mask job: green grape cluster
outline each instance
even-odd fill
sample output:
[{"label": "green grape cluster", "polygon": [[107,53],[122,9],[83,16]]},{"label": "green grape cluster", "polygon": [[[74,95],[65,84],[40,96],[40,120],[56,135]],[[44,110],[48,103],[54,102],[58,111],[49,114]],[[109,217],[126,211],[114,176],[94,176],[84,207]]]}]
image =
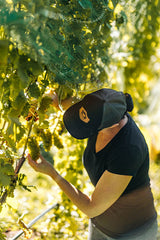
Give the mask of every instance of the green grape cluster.
[{"label": "green grape cluster", "polygon": [[61,139],[58,135],[59,134],[54,133],[53,137],[54,143],[55,146],[59,149],[63,148],[64,147]]},{"label": "green grape cluster", "polygon": [[52,101],[51,97],[47,96],[44,96],[41,101],[40,104],[39,111],[43,113],[49,108],[51,103],[52,103]]},{"label": "green grape cluster", "polygon": [[28,140],[28,145],[29,153],[32,159],[35,161],[39,158],[40,153],[40,149],[37,141],[35,137],[30,137]]},{"label": "green grape cluster", "polygon": [[42,139],[44,148],[46,151],[49,151],[52,145],[52,134],[49,129],[45,130],[42,130],[40,135]]},{"label": "green grape cluster", "polygon": [[52,134],[50,130],[48,129],[44,129],[37,126],[39,125],[35,125],[34,128],[34,133],[41,138],[42,142],[43,142],[43,146],[46,151],[50,151],[50,149],[52,145]]},{"label": "green grape cluster", "polygon": [[61,120],[60,120],[56,128],[56,131],[58,135],[62,135],[66,129],[63,121]]},{"label": "green grape cluster", "polygon": [[30,102],[26,102],[21,113],[22,116],[26,118],[28,116],[29,110],[31,106],[29,103]]},{"label": "green grape cluster", "polygon": [[35,124],[34,126],[34,130],[33,130],[35,135],[40,136],[42,131],[44,130],[40,128],[39,127],[39,126]]},{"label": "green grape cluster", "polygon": [[30,84],[28,90],[29,96],[31,97],[38,98],[40,95],[40,90],[36,82],[34,82]]}]

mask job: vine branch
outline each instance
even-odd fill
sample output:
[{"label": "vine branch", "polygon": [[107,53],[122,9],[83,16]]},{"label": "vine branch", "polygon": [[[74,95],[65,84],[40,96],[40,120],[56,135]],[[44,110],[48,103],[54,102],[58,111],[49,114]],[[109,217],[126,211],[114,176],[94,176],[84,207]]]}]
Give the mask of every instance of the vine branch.
[{"label": "vine branch", "polygon": [[23,151],[22,156],[18,162],[17,162],[15,170],[15,174],[18,174],[26,159],[25,157],[25,153],[27,146],[29,137],[34,123],[34,115],[32,118],[32,121],[29,128],[26,141],[24,147]]}]

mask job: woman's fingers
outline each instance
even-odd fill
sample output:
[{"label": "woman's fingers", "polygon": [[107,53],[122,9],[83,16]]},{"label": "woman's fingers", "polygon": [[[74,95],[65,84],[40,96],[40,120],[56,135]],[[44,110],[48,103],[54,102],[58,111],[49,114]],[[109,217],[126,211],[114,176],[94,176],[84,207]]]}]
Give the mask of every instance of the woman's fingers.
[{"label": "woman's fingers", "polygon": [[28,159],[28,163],[35,169],[37,165],[37,164],[31,157],[29,153],[27,157]]},{"label": "woman's fingers", "polygon": [[28,155],[28,162],[29,164],[35,171],[43,173],[48,175],[53,169],[53,166],[49,163],[46,161],[44,157],[40,155],[39,158],[40,158],[37,162],[33,160],[29,154]]},{"label": "woman's fingers", "polygon": [[29,164],[30,163],[34,162],[33,161],[29,153],[27,156]]},{"label": "woman's fingers", "polygon": [[44,157],[41,155],[38,157],[43,161],[41,162],[45,162],[46,161]]}]

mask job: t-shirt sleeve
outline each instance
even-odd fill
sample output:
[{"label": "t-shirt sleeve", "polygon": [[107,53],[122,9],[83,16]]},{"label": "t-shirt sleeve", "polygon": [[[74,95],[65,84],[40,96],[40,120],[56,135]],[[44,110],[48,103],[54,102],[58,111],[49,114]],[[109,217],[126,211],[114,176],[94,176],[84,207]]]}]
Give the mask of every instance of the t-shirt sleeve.
[{"label": "t-shirt sleeve", "polygon": [[109,159],[107,170],[113,173],[117,174],[126,175],[135,176],[137,172],[141,166],[143,162],[142,154],[141,153],[138,147],[134,146],[123,146],[117,151],[116,152],[117,154],[112,157],[114,158]]}]

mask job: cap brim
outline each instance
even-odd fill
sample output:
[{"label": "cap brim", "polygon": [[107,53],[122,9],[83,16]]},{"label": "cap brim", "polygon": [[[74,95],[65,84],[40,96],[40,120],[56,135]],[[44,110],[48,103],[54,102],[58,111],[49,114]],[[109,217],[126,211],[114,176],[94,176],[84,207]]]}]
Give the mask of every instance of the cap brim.
[{"label": "cap brim", "polygon": [[79,109],[81,108],[82,104],[82,102],[80,101],[72,106],[68,109],[66,111],[63,116],[63,120],[66,128],[68,131],[74,138],[79,139],[84,139],[90,137],[92,134],[93,136],[92,131],[89,123],[87,124],[80,120],[79,115]]}]

